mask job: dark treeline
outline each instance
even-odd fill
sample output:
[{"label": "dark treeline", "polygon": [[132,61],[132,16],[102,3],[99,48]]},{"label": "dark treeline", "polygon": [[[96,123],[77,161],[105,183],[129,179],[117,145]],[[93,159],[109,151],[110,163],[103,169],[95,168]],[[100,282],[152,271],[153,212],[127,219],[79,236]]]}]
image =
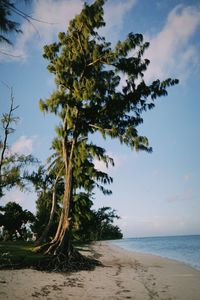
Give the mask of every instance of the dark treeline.
[{"label": "dark treeline", "polygon": [[[36,216],[27,210],[23,210],[21,206],[14,202],[8,202],[4,207],[0,207],[0,241],[16,241],[20,240],[27,241],[33,241],[41,236],[45,229],[48,223],[51,206],[50,202],[46,199],[46,201],[42,198],[37,199],[37,209]],[[82,218],[82,222],[74,222],[72,226],[72,238],[74,242],[84,243],[94,241],[102,240],[121,239],[123,236],[121,231],[117,225],[113,225],[114,218],[118,219],[120,217],[109,207],[103,207],[97,210],[91,210]],[[46,242],[51,241],[51,240],[55,234],[59,219],[60,206],[58,206],[56,210],[56,216],[53,221],[50,229],[46,238]]]}]

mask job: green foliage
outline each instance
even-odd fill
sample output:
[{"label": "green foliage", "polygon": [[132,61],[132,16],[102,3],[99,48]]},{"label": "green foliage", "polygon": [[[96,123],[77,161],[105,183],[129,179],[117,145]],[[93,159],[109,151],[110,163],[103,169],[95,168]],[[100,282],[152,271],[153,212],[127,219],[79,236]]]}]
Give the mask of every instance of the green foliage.
[{"label": "green foliage", "polygon": [[[36,201],[36,216],[35,221],[31,227],[32,232],[33,231],[37,238],[40,237],[44,230],[49,220],[52,202],[52,193],[51,191],[48,191],[41,193],[38,197]],[[52,238],[55,234],[59,219],[60,213],[60,208],[58,204],[57,203],[55,210],[55,215],[53,220],[52,225],[48,234],[48,239],[52,239]]]},{"label": "green foliage", "polygon": [[[48,171],[43,166],[39,166],[38,170],[33,172],[29,177],[29,180],[33,183],[35,190],[37,193],[38,197],[36,201],[36,217],[34,223],[31,227],[32,231],[36,234],[36,237],[40,237],[46,226],[49,220],[52,204],[52,195],[53,191],[52,190],[54,185],[55,179],[55,175],[52,170]],[[57,188],[56,197],[57,199],[55,207],[55,213],[51,228],[47,238],[52,238],[55,233],[58,224],[60,213],[60,206],[61,198],[63,194],[63,182],[61,177],[57,184]]]},{"label": "green foliage", "polygon": [[[113,225],[114,220],[119,218],[115,211],[109,207],[102,207],[96,211],[91,209],[91,205],[89,206],[81,207],[81,211],[80,213],[82,216],[81,222],[77,223],[73,223],[73,235],[74,239],[83,242],[100,240],[117,239],[121,239],[123,236],[118,226]],[[87,218],[83,217],[87,214]]]},{"label": "green foliage", "polygon": [[72,218],[71,223],[71,227],[73,239],[80,240],[84,242],[88,240],[86,239],[85,238],[85,233],[87,230],[87,226],[91,219],[92,219],[93,215],[91,208],[93,204],[92,200],[92,195],[81,192],[82,193],[77,194],[73,196],[73,201],[71,207],[71,214]]},{"label": "green foliage", "polygon": [[96,146],[92,144],[86,143],[86,139],[80,143],[78,143],[74,153],[73,165],[74,167],[73,171],[74,185],[74,189],[80,189],[82,188],[91,193],[96,186],[99,189],[106,195],[111,194],[111,190],[105,188],[105,185],[111,184],[113,180],[109,175],[104,172],[100,171],[95,168],[94,162],[94,158],[104,161],[107,167],[110,164],[114,165],[113,159],[106,155],[105,149]]},{"label": "green foliage", "polygon": [[13,187],[17,186],[22,190],[26,188],[27,181],[29,176],[28,173],[28,167],[31,165],[35,164],[39,161],[31,155],[26,155],[10,154],[8,153],[4,159],[1,166],[0,185],[0,198],[4,195],[5,191],[7,191],[13,188]]},{"label": "green foliage", "polygon": [[122,239],[123,237],[123,235],[120,229],[117,225],[110,224],[106,224],[103,228],[102,231],[101,238],[98,239],[101,240],[109,240]]},{"label": "green foliage", "polygon": [[28,232],[26,226],[29,222],[29,224],[34,222],[35,218],[33,214],[29,211],[27,210],[23,210],[21,206],[18,204],[14,202],[9,202],[4,206],[6,207],[1,207],[0,209],[3,213],[0,214],[0,226],[4,227],[3,231],[3,236],[4,240],[12,240],[13,238],[18,239],[26,239],[28,236]]},{"label": "green foliage", "polygon": [[120,217],[117,215],[115,210],[109,207],[103,207],[99,209],[95,212],[94,210],[94,222],[96,230],[96,239],[98,240],[111,239],[115,239],[122,238],[123,236],[118,226],[114,226],[113,223],[115,219],[119,219]]}]

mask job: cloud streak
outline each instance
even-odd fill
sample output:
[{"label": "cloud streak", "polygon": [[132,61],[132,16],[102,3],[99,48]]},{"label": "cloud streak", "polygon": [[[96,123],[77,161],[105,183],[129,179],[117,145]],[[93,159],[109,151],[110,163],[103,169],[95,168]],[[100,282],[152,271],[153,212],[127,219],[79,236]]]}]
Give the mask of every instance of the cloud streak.
[{"label": "cloud streak", "polygon": [[148,34],[145,36],[146,40],[150,41],[150,48],[146,52],[146,57],[150,59],[151,63],[148,70],[145,75],[145,79],[149,81],[155,79],[159,78],[163,79],[169,76],[175,76],[184,80],[195,68],[195,66],[199,60],[199,55],[198,50],[196,46],[192,44],[191,39],[194,34],[200,25],[200,8],[196,7],[184,7],[179,5],[171,11],[168,17],[165,25],[160,32],[156,35],[152,37],[148,36]]}]

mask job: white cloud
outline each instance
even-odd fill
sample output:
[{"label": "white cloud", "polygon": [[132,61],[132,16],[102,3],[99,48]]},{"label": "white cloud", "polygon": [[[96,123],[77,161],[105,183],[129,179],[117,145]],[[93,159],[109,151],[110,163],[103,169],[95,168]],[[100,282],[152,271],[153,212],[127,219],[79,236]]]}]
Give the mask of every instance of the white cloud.
[{"label": "white cloud", "polygon": [[[26,21],[23,23],[21,28],[23,32],[20,36],[19,34],[14,48],[10,48],[7,46],[1,50],[8,53],[12,53],[12,55],[17,57],[12,57],[1,55],[0,59],[7,60],[13,59],[18,60],[26,59],[29,45],[42,48],[44,45],[49,43],[56,39],[57,35],[60,31],[66,31],[69,22],[74,16],[80,12],[83,6],[84,0],[37,0],[34,6],[32,15],[35,19],[40,20],[45,22],[40,22],[32,21],[32,25]],[[103,33],[110,39],[117,38],[123,25],[123,20],[127,12],[136,2],[136,0],[116,0],[114,1],[108,1],[105,6],[105,19],[107,24],[106,29],[103,29]]]},{"label": "white cloud", "polygon": [[79,0],[67,0],[69,1],[63,0],[56,1],[54,0],[40,0],[36,6],[35,9],[34,15],[36,15],[36,19],[43,20],[47,22],[52,23],[51,25],[45,24],[40,23],[39,28],[39,33],[41,37],[41,40],[47,42],[51,42],[55,35],[60,31],[66,31],[66,29],[70,20],[78,13],[79,13],[82,7],[83,3],[83,1]]},{"label": "white cloud", "polygon": [[145,39],[150,41],[150,48],[146,51],[145,56],[150,59],[151,63],[145,75],[146,80],[150,80],[158,78],[165,79],[163,78],[174,76],[179,78],[183,80],[194,70],[195,66],[199,60],[199,52],[197,48],[193,45],[190,39],[194,34],[198,28],[200,24],[200,7],[188,7],[178,6],[173,10],[172,10],[168,17],[165,25],[161,31],[156,35],[152,37],[146,35]]},{"label": "white cloud", "polygon": [[29,138],[25,136],[21,136],[12,146],[11,148],[11,152],[14,153],[22,154],[27,155],[31,154],[33,150],[33,144],[36,138],[37,137],[33,137]]},{"label": "white cloud", "polygon": [[38,47],[42,48],[42,46],[53,41],[57,35],[61,31],[66,31],[69,22],[76,14],[80,12],[83,4],[83,0],[57,0],[59,1],[51,0],[39,0],[34,2],[34,6],[33,11],[31,15],[36,19],[43,22],[31,21],[31,23],[24,21],[21,27],[23,34],[19,34],[14,48],[10,48],[7,46],[4,51],[11,54],[17,57],[2,56],[1,59],[12,59],[21,60],[26,58],[29,45]]},{"label": "white cloud", "polygon": [[119,35],[123,26],[123,22],[125,18],[128,11],[132,9],[132,7],[136,4],[137,0],[115,0],[113,1],[108,1],[106,2],[104,10],[105,16],[106,27],[102,28],[99,32],[108,39],[108,41],[116,42],[119,38]]}]

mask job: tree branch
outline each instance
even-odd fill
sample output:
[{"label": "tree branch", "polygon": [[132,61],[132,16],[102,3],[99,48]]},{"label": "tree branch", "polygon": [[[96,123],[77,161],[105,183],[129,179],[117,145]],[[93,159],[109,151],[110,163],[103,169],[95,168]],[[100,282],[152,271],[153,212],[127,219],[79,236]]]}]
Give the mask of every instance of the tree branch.
[{"label": "tree branch", "polygon": [[[2,144],[2,150],[0,160],[0,175],[1,177],[1,172],[4,158],[6,147],[7,149],[7,141],[9,133],[9,126],[11,122],[11,119],[13,111],[17,109],[20,106],[13,107],[14,103],[13,91],[12,88],[10,88],[5,84],[10,90],[11,94],[10,93],[10,98],[11,102],[9,112],[6,118],[4,115],[2,119],[2,124],[4,131],[4,140]],[[4,124],[5,121],[5,126]]]}]

